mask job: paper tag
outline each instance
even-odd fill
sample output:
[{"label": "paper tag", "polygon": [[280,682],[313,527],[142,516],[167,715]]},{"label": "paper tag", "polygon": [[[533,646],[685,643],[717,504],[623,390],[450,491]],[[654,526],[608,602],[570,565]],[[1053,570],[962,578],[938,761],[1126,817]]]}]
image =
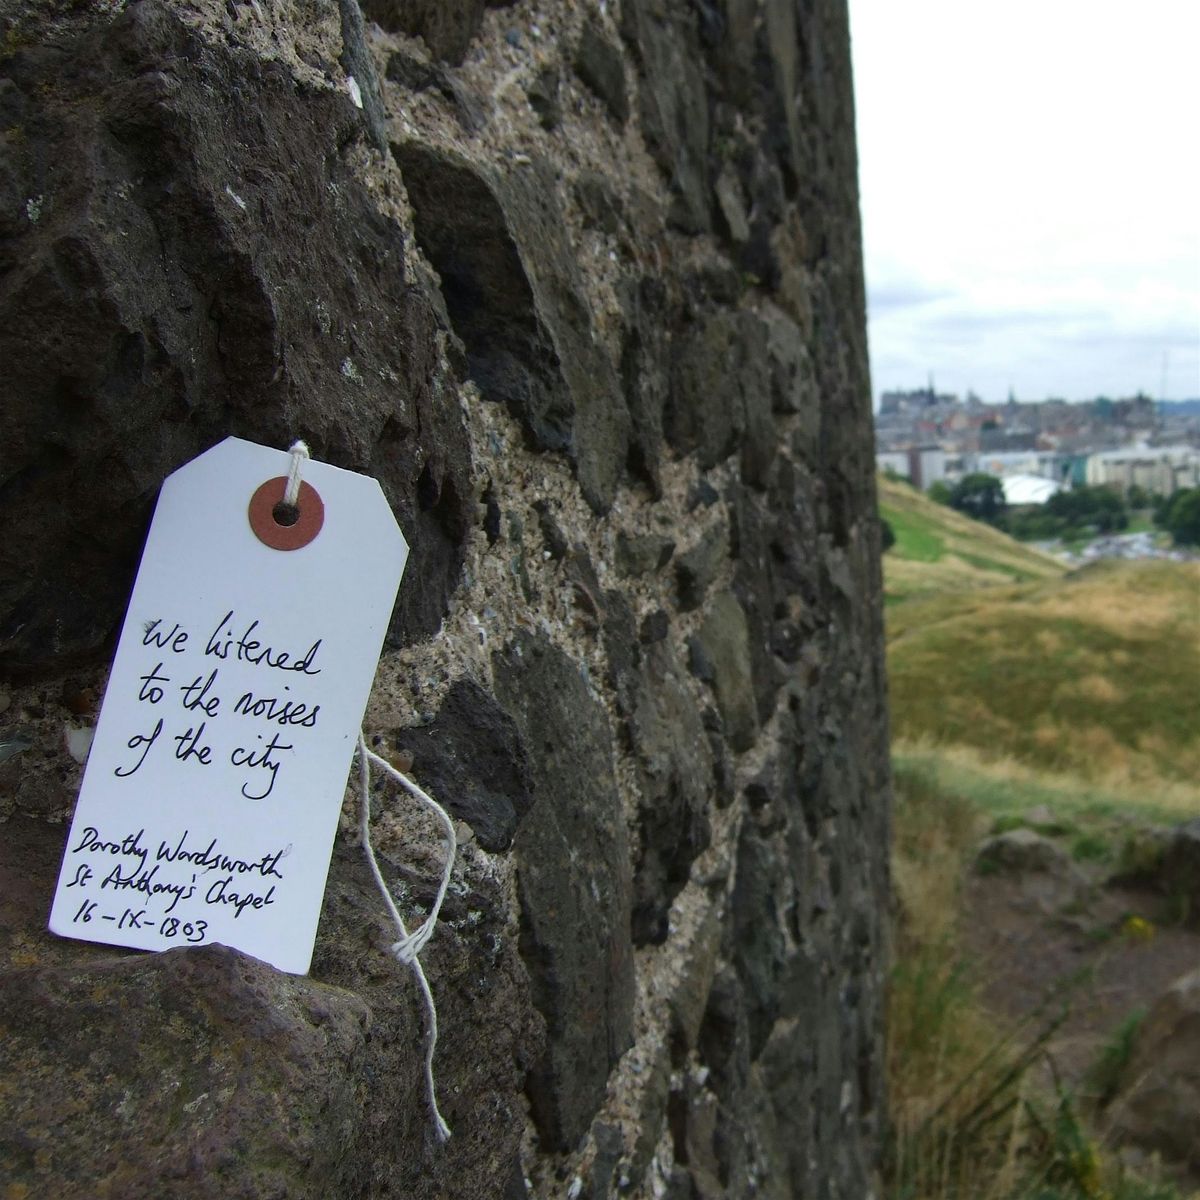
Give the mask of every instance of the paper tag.
[{"label": "paper tag", "polygon": [[[231,437],[172,474],[163,484],[117,650],[65,851],[50,920],[50,930],[66,937],[154,950],[220,941],[293,973],[305,973],[309,966],[349,766],[408,550],[377,481],[318,462],[304,462],[299,523],[280,527],[271,515],[290,462],[289,454]],[[272,530],[281,532],[283,545],[268,544]]]}]

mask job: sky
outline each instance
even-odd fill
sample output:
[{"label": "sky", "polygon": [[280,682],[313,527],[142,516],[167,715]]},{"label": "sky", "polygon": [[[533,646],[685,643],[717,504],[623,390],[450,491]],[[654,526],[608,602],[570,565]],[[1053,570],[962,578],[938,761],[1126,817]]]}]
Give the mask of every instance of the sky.
[{"label": "sky", "polygon": [[1072,400],[1145,394],[1167,399],[1200,398],[1200,0],[903,0],[850,0],[873,387],[877,404],[880,391],[925,386],[932,374],[937,391],[976,393],[988,402],[1059,397]]}]

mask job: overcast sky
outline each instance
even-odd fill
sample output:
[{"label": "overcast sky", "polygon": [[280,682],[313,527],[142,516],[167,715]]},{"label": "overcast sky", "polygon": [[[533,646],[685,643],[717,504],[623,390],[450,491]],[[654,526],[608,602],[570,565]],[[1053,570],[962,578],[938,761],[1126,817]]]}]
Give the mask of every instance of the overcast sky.
[{"label": "overcast sky", "polygon": [[850,0],[874,392],[922,386],[932,372],[937,388],[1000,402],[1012,388],[1018,399],[1120,397],[1142,390],[1158,398],[1170,399],[1200,397],[1200,0],[1004,0]]}]

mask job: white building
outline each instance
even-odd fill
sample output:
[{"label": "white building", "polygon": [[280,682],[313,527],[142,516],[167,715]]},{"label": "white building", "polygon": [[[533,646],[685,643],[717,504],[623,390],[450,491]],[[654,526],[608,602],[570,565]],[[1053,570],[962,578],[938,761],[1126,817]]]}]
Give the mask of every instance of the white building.
[{"label": "white building", "polygon": [[1006,504],[1011,507],[1045,504],[1053,495],[1062,490],[1062,485],[1055,480],[1036,475],[1026,474],[1001,475],[1000,480],[1004,492]]},{"label": "white building", "polygon": [[1086,482],[1090,485],[1118,486],[1123,493],[1135,484],[1152,493],[1170,495],[1179,489],[1200,486],[1200,451],[1186,445],[1155,447],[1144,446],[1096,453],[1089,456],[1086,467]]},{"label": "white building", "polygon": [[935,482],[946,477],[946,453],[940,446],[928,445],[901,450],[878,452],[876,456],[877,470],[890,471],[907,479],[921,490],[927,490]]},{"label": "white building", "polygon": [[973,456],[974,460],[971,470],[1003,478],[1007,476],[1034,476],[1061,482],[1070,472],[1071,456],[1052,451],[1020,450],[1012,451],[980,452]]}]

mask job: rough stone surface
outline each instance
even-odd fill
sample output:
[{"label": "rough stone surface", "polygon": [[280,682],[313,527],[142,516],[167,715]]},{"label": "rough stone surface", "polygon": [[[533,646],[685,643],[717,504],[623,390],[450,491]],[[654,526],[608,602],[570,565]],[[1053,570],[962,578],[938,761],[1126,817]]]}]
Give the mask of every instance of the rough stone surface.
[{"label": "rough stone surface", "polygon": [[706,95],[694,19],[688,6],[651,0],[634,0],[622,6],[622,31],[640,67],[639,105],[644,137],[669,185],[672,223],[687,233],[702,233],[710,227],[708,180],[709,106]]},{"label": "rough stone surface", "polygon": [[432,723],[397,732],[396,744],[412,756],[412,776],[427,791],[442,798],[451,814],[468,823],[485,851],[504,851],[511,845],[519,821],[531,803],[531,785],[525,748],[511,719],[501,710],[487,690],[471,680],[461,679],[453,684]]},{"label": "rough stone surface", "polygon": [[[229,433],[275,445],[303,435],[316,457],[378,476],[409,533],[414,558],[394,624],[398,637],[427,635],[436,629],[461,566],[468,490],[466,437],[459,406],[438,375],[436,307],[409,281],[403,229],[376,203],[339,150],[363,122],[346,92],[298,80],[287,67],[226,39],[205,38],[170,4],[146,0],[105,21],[80,22],[52,40],[16,37],[6,60],[6,175],[12,195],[0,258],[0,352],[8,433],[3,475],[6,536],[0,552],[0,661],[19,668],[95,653],[115,631],[157,485],[164,475]],[[90,496],[87,526],[59,498],[71,492]],[[40,196],[33,221],[22,198]],[[384,171],[378,184],[395,187],[395,175]]]},{"label": "rough stone surface", "polygon": [[717,597],[711,605],[699,635],[697,644],[710,671],[718,705],[732,746],[735,750],[744,751],[752,747],[758,732],[758,721],[755,704],[751,671],[749,633],[744,611],[733,593],[727,592]]},{"label": "rough stone surface", "polygon": [[[461,63],[472,40],[479,31],[485,8],[498,6],[497,0],[363,0],[362,8],[366,16],[387,30],[422,37],[433,56],[454,64]],[[498,0],[501,5],[511,0]]]},{"label": "rough stone surface", "polygon": [[619,571],[626,576],[641,576],[659,570],[667,565],[675,550],[675,542],[666,536],[650,534],[639,536],[618,535],[616,550],[616,563]]},{"label": "rough stone surface", "polygon": [[418,243],[441,275],[441,286],[455,331],[466,345],[469,373],[485,397],[507,401],[537,448],[567,451],[575,461],[584,495],[599,512],[610,505],[626,454],[629,420],[612,364],[597,348],[577,266],[566,236],[549,163],[532,161],[522,172],[491,176],[457,155],[410,141],[393,147],[414,207]]},{"label": "rough stone surface", "polygon": [[631,1043],[634,982],[630,929],[631,892],[627,835],[613,773],[612,740],[606,717],[575,666],[556,648],[531,636],[521,636],[495,664],[498,692],[528,743],[534,745],[533,769],[537,802],[519,832],[515,850],[521,909],[521,945],[535,1000],[547,1026],[547,1053],[531,1070],[530,1095],[541,1138],[550,1148],[569,1149],[587,1129],[604,1093],[610,1069]]},{"label": "rough stone surface", "polygon": [[589,20],[584,26],[575,59],[575,68],[580,77],[604,103],[613,119],[622,126],[629,118],[629,104],[624,77],[624,61],[619,50],[595,20]]},{"label": "rough stone surface", "polygon": [[1200,1185],[1200,1149],[1195,1134],[1200,1111],[1200,969],[1179,978],[1156,1002],[1138,1029],[1134,1054],[1122,1073],[1123,1086],[1108,1110],[1109,1129],[1116,1140],[1160,1156],[1175,1169],[1188,1190]]},{"label": "rough stone surface", "polygon": [[[0,480],[0,1051],[0,1174],[13,1197],[441,1198],[879,1196],[889,789],[880,592],[847,17],[844,0],[627,0],[605,6],[525,0],[501,8],[478,0],[131,0],[117,4],[13,0],[0,15],[0,399],[7,422]],[[425,1016],[410,974],[387,954],[394,934],[358,843],[356,795],[345,797],[309,979],[293,978],[215,945],[151,957],[50,937],[44,924],[108,660],[157,488],[167,473],[230,433],[281,447],[302,436],[318,458],[378,477],[412,550],[363,728],[451,809],[461,838],[450,890],[422,962],[438,1005],[437,1094],[454,1136],[442,1147],[431,1135],[423,1083]],[[371,832],[384,879],[409,922],[429,911],[443,862],[437,827],[402,791],[381,785]]]},{"label": "rough stone surface", "polygon": [[1159,879],[1159,885],[1165,893],[1176,914],[1191,928],[1200,929],[1200,819],[1194,819],[1175,828],[1163,850]]},{"label": "rough stone surface", "polygon": [[696,544],[678,557],[675,567],[679,607],[684,611],[695,609],[702,604],[711,585],[728,559],[729,550],[728,533],[723,524],[708,528]]},{"label": "rough stone surface", "polygon": [[1041,872],[1064,870],[1070,861],[1065,849],[1052,839],[1027,828],[1017,828],[990,837],[980,846],[976,856],[976,870],[986,871]]},{"label": "rough stone surface", "polygon": [[[5,980],[3,1058],[6,1119],[23,1132],[4,1147],[5,1178],[53,1179],[57,1196],[150,1196],[202,1167],[207,1183],[187,1194],[208,1196],[321,1195],[339,1190],[344,1180],[335,1143],[315,1135],[323,1123],[349,1130],[361,1121],[364,1095],[353,1074],[365,1065],[370,1009],[360,998],[287,976],[222,946],[112,959],[91,967],[28,968],[10,972]],[[88,1113],[114,1112],[111,1140],[93,1140],[96,1128]],[[52,1176],[39,1165],[72,1162],[74,1170]],[[48,1038],[56,1051],[48,1061],[39,1053]],[[194,1058],[196,1044],[210,1044],[213,1052]],[[180,1137],[180,1118],[198,1136]],[[150,1167],[161,1182],[146,1178]]]},{"label": "rough stone surface", "polygon": [[661,942],[667,937],[669,905],[688,879],[692,862],[708,846],[711,832],[707,808],[714,770],[700,717],[674,649],[665,641],[656,641],[644,650],[642,671],[630,720],[631,739],[641,771],[639,822],[642,844],[635,874],[635,903],[633,915],[633,937],[636,942]]}]

